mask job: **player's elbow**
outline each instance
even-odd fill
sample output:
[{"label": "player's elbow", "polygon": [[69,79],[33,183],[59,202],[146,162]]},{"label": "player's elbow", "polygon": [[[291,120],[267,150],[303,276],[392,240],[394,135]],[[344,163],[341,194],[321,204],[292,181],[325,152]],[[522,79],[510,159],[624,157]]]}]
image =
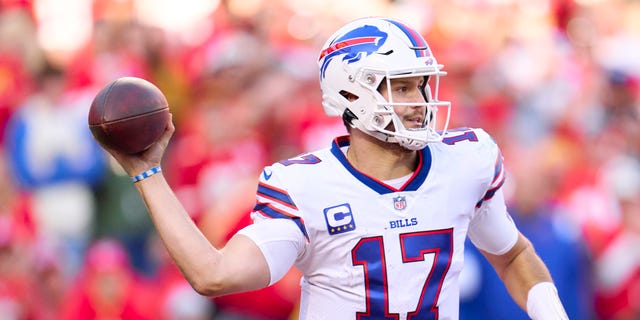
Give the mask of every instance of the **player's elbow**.
[{"label": "player's elbow", "polygon": [[225,294],[227,286],[222,279],[215,277],[209,276],[198,277],[196,276],[187,279],[192,288],[199,294],[205,296],[211,297],[215,297],[220,296]]},{"label": "player's elbow", "polygon": [[270,280],[267,271],[266,276],[261,272],[257,273],[261,276],[251,276],[247,269],[229,268],[221,268],[220,272],[214,273],[205,273],[189,278],[188,281],[196,292],[203,296],[214,297],[237,293],[250,291],[260,289],[268,286]]},{"label": "player's elbow", "polygon": [[213,268],[218,272],[213,272],[209,269],[201,270],[202,272],[193,273],[187,279],[194,290],[201,295],[211,297],[215,297],[257,289],[253,286],[247,284],[243,277],[239,276],[235,273],[235,269],[218,265],[217,268]]},{"label": "player's elbow", "polygon": [[249,291],[259,289],[267,286],[270,282],[270,275],[269,268],[265,259],[259,259],[262,255],[258,248],[249,238],[243,237],[234,237],[227,244],[223,250],[221,250],[215,255],[200,257],[197,263],[188,269],[187,279],[195,291],[202,295],[214,297],[229,294]]},{"label": "player's elbow", "polygon": [[218,289],[220,288],[213,287],[209,285],[204,285],[197,283],[192,283],[191,285],[194,290],[199,294],[203,296],[212,297],[216,297],[222,295],[222,290]]}]

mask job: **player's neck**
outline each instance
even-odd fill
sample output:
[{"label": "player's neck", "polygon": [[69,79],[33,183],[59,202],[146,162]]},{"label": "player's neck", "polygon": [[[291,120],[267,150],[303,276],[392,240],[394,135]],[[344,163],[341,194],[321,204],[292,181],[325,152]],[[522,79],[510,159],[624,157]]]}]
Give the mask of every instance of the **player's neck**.
[{"label": "player's neck", "polygon": [[360,171],[370,176],[380,180],[389,180],[399,178],[407,175],[416,170],[417,165],[418,155],[417,151],[411,151],[406,149],[395,143],[389,143],[381,141],[364,133],[357,130],[353,130],[350,136],[351,143],[346,155],[351,165]]}]

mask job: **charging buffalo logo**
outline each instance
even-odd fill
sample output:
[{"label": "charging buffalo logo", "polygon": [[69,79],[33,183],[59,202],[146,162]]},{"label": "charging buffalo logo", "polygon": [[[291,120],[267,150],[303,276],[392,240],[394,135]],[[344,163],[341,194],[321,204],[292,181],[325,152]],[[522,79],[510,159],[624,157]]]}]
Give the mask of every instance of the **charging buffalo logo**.
[{"label": "charging buffalo logo", "polygon": [[334,40],[330,46],[322,51],[320,55],[320,60],[324,59],[321,68],[321,78],[324,78],[327,67],[334,57],[345,54],[342,60],[348,63],[357,62],[364,57],[368,56],[377,51],[385,42],[388,35],[374,26],[366,25],[365,26],[352,30],[341,37]]}]

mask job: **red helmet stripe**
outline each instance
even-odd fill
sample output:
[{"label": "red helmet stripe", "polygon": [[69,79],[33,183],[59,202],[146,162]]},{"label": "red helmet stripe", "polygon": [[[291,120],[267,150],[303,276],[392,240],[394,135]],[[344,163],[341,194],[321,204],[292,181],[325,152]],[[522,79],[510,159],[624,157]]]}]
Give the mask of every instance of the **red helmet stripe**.
[{"label": "red helmet stripe", "polygon": [[336,43],[323,50],[320,55],[319,60],[332,53],[338,50],[342,49],[346,47],[357,45],[365,43],[375,43],[379,37],[362,37],[360,38],[355,38],[342,41]]}]

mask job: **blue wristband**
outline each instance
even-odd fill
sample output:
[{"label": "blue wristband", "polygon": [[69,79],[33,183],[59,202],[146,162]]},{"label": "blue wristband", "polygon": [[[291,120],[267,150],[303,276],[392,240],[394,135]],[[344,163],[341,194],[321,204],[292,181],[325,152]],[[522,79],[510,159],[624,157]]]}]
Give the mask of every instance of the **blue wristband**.
[{"label": "blue wristband", "polygon": [[132,182],[135,183],[145,179],[157,173],[162,172],[162,169],[158,166],[156,166],[138,175],[134,176],[131,177]]}]

